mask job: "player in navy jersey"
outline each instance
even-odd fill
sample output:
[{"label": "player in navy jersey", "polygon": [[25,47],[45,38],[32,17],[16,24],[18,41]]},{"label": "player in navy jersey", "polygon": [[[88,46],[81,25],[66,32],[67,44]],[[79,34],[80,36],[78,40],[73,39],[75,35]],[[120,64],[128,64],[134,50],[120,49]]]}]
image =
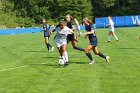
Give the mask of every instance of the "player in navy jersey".
[{"label": "player in navy jersey", "polygon": [[[98,42],[95,32],[93,28],[93,24],[91,20],[90,21],[87,17],[83,19],[83,23],[85,24],[86,33],[82,33],[82,34],[86,34],[88,37],[90,42],[86,49],[85,48],[85,53],[87,53],[91,50],[94,50],[92,51],[96,54],[94,55],[98,55],[103,58],[106,59],[107,62],[109,62],[109,56],[106,56],[100,52],[98,50],[97,46]],[[93,64],[95,62],[92,57],[92,55],[90,59],[92,61],[88,64]]]},{"label": "player in navy jersey", "polygon": [[[68,34],[67,39],[68,44],[70,41],[74,49],[82,51],[84,51],[86,50],[78,46],[76,46],[77,42],[76,35],[75,33],[71,34]],[[74,28],[72,20],[73,19],[71,15],[69,14],[67,14],[66,17],[67,23],[67,27],[68,27],[72,30],[74,30]]]},{"label": "player in navy jersey", "polygon": [[[54,50],[54,46],[53,48],[52,46],[49,42],[50,33],[50,29],[48,24],[45,19],[45,18],[42,19],[43,25],[43,29],[44,33],[45,43],[49,52]],[[51,49],[50,50],[50,48],[51,48]]]},{"label": "player in navy jersey", "polygon": [[[73,34],[68,34],[67,37],[68,42],[67,40],[68,44],[71,40],[71,43],[74,49],[82,51],[84,51],[86,50],[78,46],[76,46],[77,42],[76,40],[76,36],[73,32]],[[67,23],[67,27],[68,27],[72,30],[74,30],[74,27],[72,21],[72,16],[68,14],[66,16]],[[86,56],[91,60],[92,60],[92,56],[91,56],[90,52],[86,52]]]}]

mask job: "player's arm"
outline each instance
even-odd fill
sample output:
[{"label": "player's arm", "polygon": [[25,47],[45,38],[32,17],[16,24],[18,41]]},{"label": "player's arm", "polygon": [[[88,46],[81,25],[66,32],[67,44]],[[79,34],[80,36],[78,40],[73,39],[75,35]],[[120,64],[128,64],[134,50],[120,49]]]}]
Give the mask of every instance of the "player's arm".
[{"label": "player's arm", "polygon": [[94,33],[94,32],[93,28],[90,32],[80,33],[82,34],[89,35]]},{"label": "player's arm", "polygon": [[75,28],[73,24],[71,30],[74,30]]},{"label": "player's arm", "polygon": [[54,30],[56,29],[52,29],[52,31],[51,29],[49,33],[51,34],[56,31]]},{"label": "player's arm", "polygon": [[111,26],[111,24],[107,24],[107,26]]},{"label": "player's arm", "polygon": [[68,28],[68,33],[70,34],[74,33],[72,29]]}]

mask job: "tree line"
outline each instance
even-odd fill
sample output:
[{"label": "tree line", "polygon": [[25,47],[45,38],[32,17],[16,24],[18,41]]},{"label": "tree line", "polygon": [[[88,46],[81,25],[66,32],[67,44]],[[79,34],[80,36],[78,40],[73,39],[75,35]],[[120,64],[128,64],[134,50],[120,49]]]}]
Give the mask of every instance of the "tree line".
[{"label": "tree line", "polygon": [[[111,15],[113,16],[124,15],[130,15],[139,14],[140,12],[140,7],[139,9],[140,4],[140,0],[0,0],[4,2],[8,1],[7,2],[7,6],[5,3],[5,7],[4,11],[8,11],[9,10],[13,12],[18,18],[19,16],[25,18],[27,17],[33,19],[37,22],[43,18],[43,17],[47,19],[57,20],[65,17],[63,16],[69,13],[78,19],[81,19],[86,16],[91,17],[89,18],[99,17]],[[13,5],[11,5],[8,3],[10,2]],[[11,7],[9,7],[10,5]],[[9,6],[8,5],[9,4]]]}]

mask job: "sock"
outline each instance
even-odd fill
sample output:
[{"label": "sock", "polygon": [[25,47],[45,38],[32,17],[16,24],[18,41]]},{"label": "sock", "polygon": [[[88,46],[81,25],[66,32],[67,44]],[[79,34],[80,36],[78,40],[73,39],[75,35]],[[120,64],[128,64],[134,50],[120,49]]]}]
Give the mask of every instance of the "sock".
[{"label": "sock", "polygon": [[92,55],[90,53],[86,53],[86,54],[90,60],[91,62],[93,60]]},{"label": "sock", "polygon": [[103,58],[106,59],[106,56],[100,52],[99,51],[98,55]]},{"label": "sock", "polygon": [[49,42],[48,44],[51,49],[52,47],[52,46]]},{"label": "sock", "polygon": [[108,41],[110,41],[111,35],[108,35]]},{"label": "sock", "polygon": [[68,56],[67,51],[64,51],[63,55],[64,53],[64,59],[67,63],[68,61]]},{"label": "sock", "polygon": [[115,34],[114,36],[117,41],[118,39],[118,38]]},{"label": "sock", "polygon": [[49,46],[50,45],[46,44],[48,50],[49,52]]},{"label": "sock", "polygon": [[77,46],[74,46],[73,48],[81,51],[85,51],[86,50],[82,48]]}]

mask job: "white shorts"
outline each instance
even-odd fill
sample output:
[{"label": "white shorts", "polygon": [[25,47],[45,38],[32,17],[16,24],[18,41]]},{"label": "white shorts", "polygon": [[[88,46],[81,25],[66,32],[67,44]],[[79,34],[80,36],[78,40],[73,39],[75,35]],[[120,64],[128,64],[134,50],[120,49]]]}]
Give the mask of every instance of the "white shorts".
[{"label": "white shorts", "polygon": [[114,32],[114,29],[110,29],[110,32]]},{"label": "white shorts", "polygon": [[63,45],[67,45],[67,42],[64,42],[60,43],[55,43],[56,45],[56,47],[61,47]]},{"label": "white shorts", "polygon": [[80,26],[76,25],[75,28],[75,30],[80,30]]}]

